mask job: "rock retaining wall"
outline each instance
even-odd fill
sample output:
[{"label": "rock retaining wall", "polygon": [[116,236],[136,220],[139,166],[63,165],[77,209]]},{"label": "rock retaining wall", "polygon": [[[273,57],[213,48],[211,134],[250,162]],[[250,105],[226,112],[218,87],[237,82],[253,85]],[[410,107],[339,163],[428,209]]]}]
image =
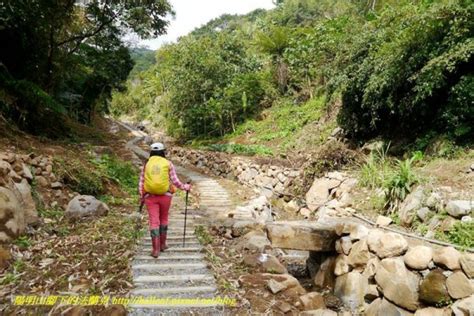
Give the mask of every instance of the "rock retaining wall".
[{"label": "rock retaining wall", "polygon": [[335,244],[335,253],[311,252],[308,262],[308,267],[314,279],[314,284],[320,289],[331,288],[344,304],[354,312],[363,311],[363,315],[412,315],[463,315],[474,315],[474,253],[462,253],[451,247],[440,247],[434,248],[428,245],[412,245],[401,235],[376,229],[369,229],[362,225],[352,224],[343,224],[335,229],[339,237]]}]

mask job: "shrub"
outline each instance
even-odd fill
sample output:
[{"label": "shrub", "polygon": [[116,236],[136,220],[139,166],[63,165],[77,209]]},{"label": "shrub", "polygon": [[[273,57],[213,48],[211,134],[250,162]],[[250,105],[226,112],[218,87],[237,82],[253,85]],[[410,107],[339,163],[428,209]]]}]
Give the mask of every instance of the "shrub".
[{"label": "shrub", "polygon": [[431,130],[442,133],[446,132],[459,139],[472,140],[474,135],[472,124],[474,120],[473,101],[473,83],[472,68],[474,52],[474,41],[471,36],[474,25],[474,12],[470,1],[459,0],[444,4],[434,4],[427,9],[422,5],[409,4],[399,8],[387,9],[380,17],[369,24],[365,35],[360,37],[344,72],[345,79],[342,90],[342,109],[338,119],[342,127],[354,138],[369,138],[379,135],[396,138],[405,137],[413,139],[417,136]]}]

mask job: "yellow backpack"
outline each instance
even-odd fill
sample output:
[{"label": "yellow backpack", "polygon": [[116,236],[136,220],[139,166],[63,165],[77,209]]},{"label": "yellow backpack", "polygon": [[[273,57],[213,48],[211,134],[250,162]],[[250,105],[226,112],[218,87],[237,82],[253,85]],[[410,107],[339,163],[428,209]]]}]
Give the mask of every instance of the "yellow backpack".
[{"label": "yellow backpack", "polygon": [[145,179],[144,188],[146,192],[151,194],[158,195],[163,195],[169,191],[170,187],[170,182],[169,175],[170,165],[169,161],[164,158],[157,156],[152,156],[148,161],[146,165],[144,175]]}]

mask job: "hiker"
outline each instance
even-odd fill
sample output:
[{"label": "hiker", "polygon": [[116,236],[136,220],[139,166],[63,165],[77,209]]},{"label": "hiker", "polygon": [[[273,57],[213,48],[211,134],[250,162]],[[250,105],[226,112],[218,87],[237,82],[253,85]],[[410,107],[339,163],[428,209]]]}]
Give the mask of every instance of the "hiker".
[{"label": "hiker", "polygon": [[139,184],[139,192],[142,203],[146,204],[149,217],[149,225],[152,244],[152,251],[151,256],[157,258],[162,250],[167,249],[166,243],[168,224],[168,215],[173,195],[178,188],[188,192],[191,188],[191,184],[184,184],[179,180],[174,166],[171,161],[167,160],[165,156],[165,146],[161,143],[153,143],[151,147],[150,155],[148,160],[143,167],[141,172]]}]

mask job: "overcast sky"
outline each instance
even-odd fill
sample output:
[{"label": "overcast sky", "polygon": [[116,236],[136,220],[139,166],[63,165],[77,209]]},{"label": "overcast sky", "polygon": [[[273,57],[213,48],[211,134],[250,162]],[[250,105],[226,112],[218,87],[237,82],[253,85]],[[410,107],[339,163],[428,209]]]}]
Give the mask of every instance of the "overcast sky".
[{"label": "overcast sky", "polygon": [[179,37],[185,35],[194,29],[225,13],[232,14],[245,14],[259,8],[269,9],[273,7],[272,0],[170,0],[176,13],[176,19],[171,21],[167,34],[162,36],[157,39],[142,41],[139,44],[156,50],[162,43],[175,41]]}]

